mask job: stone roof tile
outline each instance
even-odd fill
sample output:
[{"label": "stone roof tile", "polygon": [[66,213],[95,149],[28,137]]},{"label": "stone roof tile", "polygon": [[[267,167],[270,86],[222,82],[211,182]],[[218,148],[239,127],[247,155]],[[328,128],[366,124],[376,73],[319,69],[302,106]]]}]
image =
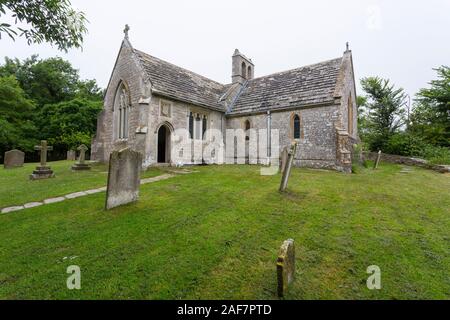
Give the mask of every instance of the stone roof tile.
[{"label": "stone roof tile", "polygon": [[330,103],[334,101],[334,92],[340,68],[342,61],[342,57],[331,60],[311,65],[254,79],[247,81],[244,89],[233,105],[229,113],[231,115],[261,112],[292,107],[326,103]]}]

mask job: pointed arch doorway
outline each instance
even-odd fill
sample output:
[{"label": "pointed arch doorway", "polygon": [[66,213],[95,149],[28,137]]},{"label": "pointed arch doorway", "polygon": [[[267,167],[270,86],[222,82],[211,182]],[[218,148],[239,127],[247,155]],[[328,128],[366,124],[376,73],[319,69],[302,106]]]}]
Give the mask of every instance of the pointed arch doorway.
[{"label": "pointed arch doorway", "polygon": [[170,163],[170,139],[171,131],[169,127],[165,124],[162,124],[158,130],[158,134],[157,159],[158,163]]}]

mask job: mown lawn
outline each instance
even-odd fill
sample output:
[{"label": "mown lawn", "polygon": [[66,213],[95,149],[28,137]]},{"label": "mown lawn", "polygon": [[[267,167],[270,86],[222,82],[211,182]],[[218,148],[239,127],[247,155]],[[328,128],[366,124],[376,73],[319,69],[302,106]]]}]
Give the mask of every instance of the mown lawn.
[{"label": "mown lawn", "polygon": [[[98,194],[0,216],[0,298],[5,299],[230,299],[276,299],[276,280],[275,263],[278,249],[286,238],[295,238],[297,271],[295,280],[286,299],[450,299],[450,176],[416,168],[411,173],[400,173],[401,166],[382,164],[379,170],[364,169],[358,174],[345,174],[318,170],[294,169],[287,194],[278,194],[280,176],[261,176],[257,166],[221,166],[195,167],[196,172],[141,186],[141,201],[107,212],[103,211],[105,193]],[[77,264],[81,269],[81,290],[67,290],[66,285],[66,267]],[[367,268],[370,264],[381,267],[382,290],[370,290],[366,288]],[[5,200],[4,191],[23,187],[24,181],[11,181],[7,189],[2,184],[1,199]],[[59,188],[60,180],[56,179],[46,193]],[[0,171],[0,176],[5,182],[4,171]]]},{"label": "mown lawn", "polygon": [[[108,169],[106,165],[98,164],[92,165],[91,171],[83,171],[77,172],[70,170],[75,161],[59,161],[55,162],[48,162],[57,177],[54,179],[38,180],[34,181],[29,180],[29,176],[38,164],[36,163],[26,163],[23,168],[11,169],[4,169],[2,164],[0,167],[0,209],[8,206],[21,205],[28,202],[39,201],[52,197],[60,196],[79,191],[106,186]],[[143,173],[142,177],[149,177],[157,175],[161,173],[157,168],[153,168]]]}]

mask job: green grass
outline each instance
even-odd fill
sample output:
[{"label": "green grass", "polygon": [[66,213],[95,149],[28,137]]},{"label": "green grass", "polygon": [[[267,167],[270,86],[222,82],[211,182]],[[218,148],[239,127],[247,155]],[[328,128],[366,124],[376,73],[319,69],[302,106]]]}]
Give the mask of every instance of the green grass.
[{"label": "green grass", "polygon": [[[359,174],[345,174],[319,170],[293,169],[288,194],[277,193],[280,176],[260,176],[257,166],[221,166],[195,167],[199,172],[141,186],[140,201],[107,212],[103,211],[105,193],[98,194],[0,216],[0,299],[98,299],[276,299],[276,279],[275,264],[278,248],[287,237],[295,239],[297,273],[286,299],[450,299],[450,211],[450,176],[416,168],[408,174],[400,173],[401,166],[382,164],[378,170],[362,169]],[[69,291],[66,287],[66,268],[70,265],[80,265],[82,290]],[[366,286],[366,267],[377,264],[381,269],[382,290],[369,290]],[[17,178],[8,185],[13,190],[25,183]],[[53,188],[58,189],[62,179],[54,179]],[[0,175],[5,182],[4,171]]]},{"label": "green grass", "polygon": [[[26,163],[24,167],[13,169],[4,169],[0,166],[0,208],[16,205],[21,205],[28,202],[39,201],[52,197],[60,196],[79,191],[106,186],[108,167],[101,164],[93,164],[91,171],[83,171],[77,172],[70,170],[75,161],[58,161],[49,163],[56,176],[55,179],[38,180],[34,181],[29,180],[29,176],[38,164],[34,163]],[[141,174],[144,178],[158,175],[162,172],[159,169],[153,168]]]}]

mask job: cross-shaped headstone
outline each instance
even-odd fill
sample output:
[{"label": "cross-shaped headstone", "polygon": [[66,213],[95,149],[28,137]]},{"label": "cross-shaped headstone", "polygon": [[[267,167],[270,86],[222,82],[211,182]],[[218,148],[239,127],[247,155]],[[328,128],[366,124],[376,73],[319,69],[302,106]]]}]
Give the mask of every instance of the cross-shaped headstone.
[{"label": "cross-shaped headstone", "polygon": [[88,149],[89,148],[85,145],[83,144],[81,145],[76,149],[80,151],[79,162],[80,164],[84,164],[85,162],[85,154]]},{"label": "cross-shaped headstone", "polygon": [[53,147],[47,145],[47,141],[45,140],[41,140],[41,144],[34,147],[35,150],[39,150],[40,152],[40,163],[42,167],[45,167],[47,162],[47,151],[52,151],[53,149]]}]

